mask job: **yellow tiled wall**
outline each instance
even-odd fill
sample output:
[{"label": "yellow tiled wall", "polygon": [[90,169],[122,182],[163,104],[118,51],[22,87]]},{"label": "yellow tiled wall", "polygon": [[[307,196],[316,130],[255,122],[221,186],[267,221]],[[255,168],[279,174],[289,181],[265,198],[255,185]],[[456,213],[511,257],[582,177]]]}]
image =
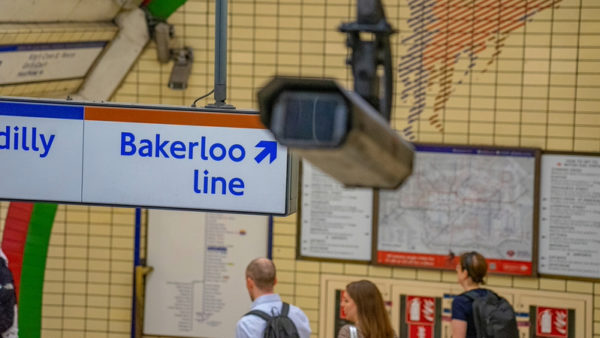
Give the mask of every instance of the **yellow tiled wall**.
[{"label": "yellow tiled wall", "polygon": [[[506,48],[499,56],[496,72],[473,72],[467,76],[474,85],[457,86],[441,115],[444,129],[437,129],[429,122],[435,93],[428,91],[428,108],[415,123],[416,141],[431,142],[532,146],[550,150],[600,151],[600,24],[597,20],[600,10],[595,0],[561,0],[558,8],[552,8],[538,14],[522,28],[505,39]],[[42,330],[42,337],[129,337],[132,293],[132,271],[134,209],[61,205],[53,228],[45,281]],[[239,108],[256,108],[255,92],[273,74],[334,77],[347,87],[351,86],[350,72],[345,66],[345,37],[336,30],[341,21],[353,21],[355,0],[236,0],[229,3],[229,19],[228,102]],[[177,43],[194,48],[195,62],[187,91],[174,91],[166,87],[172,64],[162,65],[156,61],[155,45],[151,42],[115,94],[112,101],[189,106],[195,98],[210,91],[213,85],[214,1],[189,0],[168,20],[176,26]],[[296,215],[274,219],[273,257],[279,272],[279,283],[276,290],[286,300],[302,307],[310,318],[314,336],[318,336],[320,275],[325,273],[434,282],[453,282],[456,276],[451,272],[297,260],[295,256],[296,230]],[[558,279],[493,276],[488,280],[492,286],[589,294],[594,294],[594,338],[600,338],[600,283]],[[410,15],[408,0],[386,0],[387,19],[401,31],[392,38],[395,65],[406,48],[399,42],[411,32],[406,22]],[[392,125],[399,130],[404,130],[410,105],[401,98],[402,85],[397,83]],[[512,85],[489,86],[491,75]],[[7,202],[0,204],[0,224],[4,224]],[[547,47],[531,47],[531,40],[546,42]],[[498,95],[509,91],[515,98],[503,98]],[[199,102],[199,107],[212,102],[210,97]],[[535,69],[553,71],[551,75]],[[523,56],[539,61],[524,61]]]},{"label": "yellow tiled wall", "polygon": [[[44,286],[42,313],[42,338],[61,337],[130,337],[131,319],[134,222],[135,218],[134,209],[67,205],[59,205],[53,225],[47,259]],[[3,202],[0,205],[0,223],[3,230],[8,204]]]}]

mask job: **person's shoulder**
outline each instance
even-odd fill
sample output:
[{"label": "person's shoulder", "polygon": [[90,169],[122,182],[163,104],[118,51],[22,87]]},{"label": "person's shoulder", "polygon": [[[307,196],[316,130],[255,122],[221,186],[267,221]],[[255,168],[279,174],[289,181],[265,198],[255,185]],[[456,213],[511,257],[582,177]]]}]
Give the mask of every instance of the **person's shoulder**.
[{"label": "person's shoulder", "polygon": [[252,326],[250,323],[251,320],[248,315],[244,315],[246,316],[243,316],[237,321],[236,326],[236,333],[235,337],[238,338],[242,338],[249,337],[249,332],[253,331],[252,330]]},{"label": "person's shoulder", "polygon": [[486,288],[477,288],[467,291],[465,291],[454,297],[461,297],[467,299],[476,298],[480,296],[484,296],[488,294],[489,293],[493,293],[493,291]]},{"label": "person's shoulder", "polygon": [[491,293],[493,294],[495,293],[491,290],[484,288],[478,288],[468,291],[464,292],[459,296],[461,296],[470,301],[472,301],[477,298],[484,297]]},{"label": "person's shoulder", "polygon": [[474,292],[481,295],[487,295],[489,293],[493,293],[495,292],[491,290],[486,288],[479,288],[474,290]]},{"label": "person's shoulder", "polygon": [[345,324],[347,325],[342,326],[339,331],[337,337],[338,338],[349,338],[350,336],[350,327],[353,325],[349,324]]},{"label": "person's shoulder", "polygon": [[[251,328],[261,324],[265,322],[265,320],[261,317],[257,315],[250,312],[250,311],[241,316],[236,324],[237,327],[244,328]],[[264,312],[264,311],[256,309],[252,309],[252,311],[258,310]]]},{"label": "person's shoulder", "polygon": [[310,322],[308,318],[304,312],[298,307],[292,304],[288,303],[290,307],[288,314],[288,318],[292,320],[296,327],[301,338],[309,338],[312,331],[310,327]]},{"label": "person's shoulder", "polygon": [[452,315],[452,319],[456,319],[465,320],[466,314],[469,310],[471,308],[472,300],[467,296],[463,293],[464,294],[456,295],[453,299],[451,309]]},{"label": "person's shoulder", "polygon": [[466,302],[471,302],[471,298],[466,294],[469,292],[464,292],[460,294],[454,296],[453,301],[453,302],[457,302],[461,303]]},{"label": "person's shoulder", "polygon": [[253,322],[252,317],[256,317],[253,315],[245,314],[237,321],[236,326],[236,327],[241,328],[247,327],[251,321],[252,322]]}]

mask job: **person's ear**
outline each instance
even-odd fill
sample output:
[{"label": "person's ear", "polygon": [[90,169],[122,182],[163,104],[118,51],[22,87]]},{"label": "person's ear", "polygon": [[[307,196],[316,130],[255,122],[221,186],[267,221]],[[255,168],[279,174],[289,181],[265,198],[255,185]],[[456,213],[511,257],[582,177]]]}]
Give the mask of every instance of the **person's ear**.
[{"label": "person's ear", "polygon": [[277,283],[277,278],[274,278],[273,288]]},{"label": "person's ear", "polygon": [[466,279],[470,279],[472,280],[471,276],[470,276],[468,271],[467,269],[463,269],[462,271],[463,273],[463,277]]}]

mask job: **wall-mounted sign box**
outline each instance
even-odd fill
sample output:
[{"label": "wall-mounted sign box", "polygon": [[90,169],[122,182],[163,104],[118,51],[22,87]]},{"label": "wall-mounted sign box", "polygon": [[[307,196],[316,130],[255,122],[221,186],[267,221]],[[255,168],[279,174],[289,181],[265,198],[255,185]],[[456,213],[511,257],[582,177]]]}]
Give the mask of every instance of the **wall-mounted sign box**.
[{"label": "wall-mounted sign box", "polygon": [[539,218],[539,272],[543,274],[565,277],[599,279],[600,273],[600,153],[583,153],[549,152],[542,155],[541,159],[540,204],[541,208]]},{"label": "wall-mounted sign box", "polygon": [[94,62],[107,44],[107,41],[92,41],[90,42],[52,43],[10,45],[0,46],[0,85],[53,80],[80,78],[84,77]]},{"label": "wall-mounted sign box", "polygon": [[297,161],[293,160],[286,148],[277,144],[268,131],[260,123],[258,114],[252,111],[204,109],[185,109],[174,107],[84,103],[60,101],[0,98],[0,199],[170,208],[284,215],[295,212],[297,196]]}]

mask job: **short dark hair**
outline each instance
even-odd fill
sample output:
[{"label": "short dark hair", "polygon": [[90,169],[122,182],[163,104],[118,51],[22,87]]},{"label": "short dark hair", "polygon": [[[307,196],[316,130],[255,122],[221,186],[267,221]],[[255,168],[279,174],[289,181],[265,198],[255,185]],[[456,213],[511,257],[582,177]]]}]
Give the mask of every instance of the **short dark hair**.
[{"label": "short dark hair", "polygon": [[275,284],[276,275],[276,271],[275,266],[271,260],[267,258],[256,258],[249,263],[246,269],[246,276],[254,281],[255,285],[260,289],[264,291],[272,291]]},{"label": "short dark hair", "polygon": [[476,283],[485,284],[484,278],[487,274],[488,265],[485,259],[482,255],[475,251],[463,253],[460,257],[460,263],[462,269],[468,272],[468,276]]}]

